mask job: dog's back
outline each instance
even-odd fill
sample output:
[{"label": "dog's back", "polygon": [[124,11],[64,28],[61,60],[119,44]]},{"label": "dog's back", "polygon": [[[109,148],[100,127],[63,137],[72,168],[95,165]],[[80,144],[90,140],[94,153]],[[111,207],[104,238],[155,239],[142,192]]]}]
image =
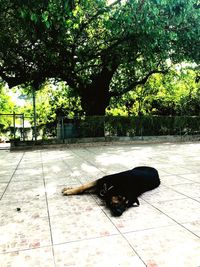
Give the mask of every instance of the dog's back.
[{"label": "dog's back", "polygon": [[141,167],[137,167],[133,169],[130,171],[133,179],[135,179],[136,182],[137,180],[138,188],[140,189],[141,193],[154,189],[160,185],[160,180],[158,172],[155,168],[151,167],[143,166]]},{"label": "dog's back", "polygon": [[113,186],[115,189],[116,193],[124,195],[125,194],[131,196],[129,195],[134,195],[134,197],[138,197],[139,196],[143,193],[150,190],[154,189],[160,185],[160,181],[158,171],[154,168],[153,167],[141,166],[142,167],[137,167],[130,170],[110,175],[104,176],[103,178],[99,179],[97,183],[97,187],[102,188],[103,184],[106,184],[106,187],[109,188]]}]

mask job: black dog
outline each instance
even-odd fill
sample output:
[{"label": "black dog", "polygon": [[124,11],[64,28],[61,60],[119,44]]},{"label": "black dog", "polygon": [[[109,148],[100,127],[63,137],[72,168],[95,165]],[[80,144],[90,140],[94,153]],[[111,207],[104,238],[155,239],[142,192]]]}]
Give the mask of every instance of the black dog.
[{"label": "black dog", "polygon": [[63,195],[71,195],[80,194],[86,192],[94,193],[98,195],[101,199],[105,200],[107,206],[111,211],[114,216],[121,216],[124,211],[135,204],[139,205],[138,197],[145,192],[154,189],[160,185],[160,181],[158,172],[155,168],[145,166],[141,167],[137,167],[131,170],[126,171],[110,175],[105,176],[99,179],[76,188],[64,188],[62,191]]}]

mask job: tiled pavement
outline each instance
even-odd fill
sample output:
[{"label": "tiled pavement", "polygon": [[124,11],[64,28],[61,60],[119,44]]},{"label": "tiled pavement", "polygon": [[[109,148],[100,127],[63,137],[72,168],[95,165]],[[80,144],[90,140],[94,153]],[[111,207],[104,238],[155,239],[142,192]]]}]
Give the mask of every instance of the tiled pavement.
[{"label": "tiled pavement", "polygon": [[[108,267],[126,266],[141,267],[200,267],[200,143],[183,143],[181,144],[146,144],[140,145],[122,144],[76,147],[66,147],[61,149],[19,152],[0,151],[0,267],[62,267],[66,266],[89,267],[103,266]],[[157,168],[160,174],[162,185],[157,189],[143,195],[140,199],[141,206],[127,210],[120,218],[113,218],[109,212],[97,198],[91,195],[63,197],[61,193],[62,186],[71,186],[95,179],[107,174],[129,169],[140,165],[149,165]]]}]

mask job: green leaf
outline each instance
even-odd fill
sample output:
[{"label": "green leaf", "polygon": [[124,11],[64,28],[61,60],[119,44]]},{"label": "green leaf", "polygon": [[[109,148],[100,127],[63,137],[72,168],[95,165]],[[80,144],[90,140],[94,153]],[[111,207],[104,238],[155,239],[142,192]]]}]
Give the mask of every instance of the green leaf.
[{"label": "green leaf", "polygon": [[26,10],[22,10],[21,8],[20,12],[20,16],[23,18],[25,18],[27,15],[27,11]]},{"label": "green leaf", "polygon": [[37,15],[35,13],[31,13],[31,20],[36,23],[38,20]]},{"label": "green leaf", "polygon": [[48,29],[50,28],[51,24],[49,21],[46,21],[45,24]]},{"label": "green leaf", "polygon": [[46,22],[48,20],[49,16],[49,15],[48,11],[46,11],[42,14],[42,18],[43,22]]}]

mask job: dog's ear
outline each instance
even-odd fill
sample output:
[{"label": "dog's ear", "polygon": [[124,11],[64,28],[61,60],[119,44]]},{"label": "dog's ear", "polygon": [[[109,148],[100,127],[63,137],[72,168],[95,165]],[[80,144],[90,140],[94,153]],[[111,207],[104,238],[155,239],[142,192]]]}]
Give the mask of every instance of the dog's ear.
[{"label": "dog's ear", "polygon": [[139,206],[140,204],[139,200],[136,198],[129,200],[125,203],[127,203],[127,207],[135,206]]},{"label": "dog's ear", "polygon": [[135,202],[139,207],[140,203],[139,200],[136,198],[135,201]]}]

